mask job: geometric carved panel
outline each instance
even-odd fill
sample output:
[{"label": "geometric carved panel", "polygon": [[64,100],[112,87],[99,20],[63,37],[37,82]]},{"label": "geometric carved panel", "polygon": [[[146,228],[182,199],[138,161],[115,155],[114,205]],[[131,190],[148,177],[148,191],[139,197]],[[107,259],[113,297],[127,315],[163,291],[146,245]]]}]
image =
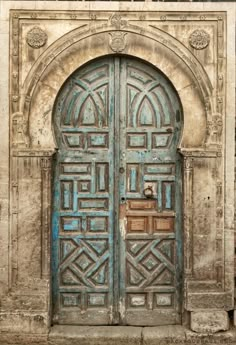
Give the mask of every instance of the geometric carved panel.
[{"label": "geometric carved panel", "polygon": [[169,145],[171,140],[172,135],[171,134],[161,133],[153,133],[152,136],[152,147],[153,149],[160,148],[168,148]]},{"label": "geometric carved panel", "polygon": [[84,137],[82,133],[63,133],[63,140],[66,146],[72,149],[83,149],[84,147]]},{"label": "geometric carved panel", "polygon": [[78,240],[71,243],[66,243],[71,240],[61,239],[61,251],[60,255],[61,259],[60,276],[61,284],[69,286],[83,286],[92,288],[96,286],[106,286],[108,282],[108,266],[107,262],[108,254],[108,242],[104,239],[99,241],[93,240]]},{"label": "geometric carved panel", "polygon": [[[174,211],[175,207],[174,203],[175,187],[175,164],[165,164],[142,163],[136,164],[132,163],[127,163],[126,168],[126,177],[127,193],[129,193],[129,198],[135,197],[136,198],[138,197],[143,199],[145,197],[144,192],[147,189],[152,189],[152,198],[158,201],[159,210],[163,210]],[[147,205],[144,206],[145,202],[143,202],[142,208],[147,208]],[[135,204],[135,198],[131,203]]]},{"label": "geometric carved panel", "polygon": [[78,202],[78,209],[81,210],[86,210],[90,211],[95,210],[107,210],[108,208],[108,199],[84,199],[80,198]]},{"label": "geometric carved panel", "polygon": [[62,209],[67,210],[72,210],[73,202],[73,181],[61,181],[61,196]]},{"label": "geometric carved panel", "polygon": [[147,298],[146,294],[139,294],[137,293],[133,294],[129,293],[128,295],[127,293],[127,299],[128,299],[127,303],[127,307],[130,308],[139,308],[144,309],[142,308],[146,307],[147,302]]},{"label": "geometric carved panel", "polygon": [[154,240],[146,240],[142,245],[141,249],[136,253],[130,248],[134,248],[136,242],[138,247],[140,245],[139,240],[136,241],[132,239],[130,245],[128,239],[127,242],[127,288],[131,287],[135,287],[143,289],[152,287],[163,286],[173,286],[174,282],[175,270],[174,262],[175,263],[173,248],[174,240],[165,240],[163,241],[158,239]]},{"label": "geometric carved panel", "polygon": [[127,184],[128,182],[127,189],[128,191],[134,193],[134,192],[136,193],[140,192],[140,176],[139,165],[137,164],[130,164],[128,165],[127,166]]},{"label": "geometric carved panel", "polygon": [[164,181],[166,182],[162,182],[162,197],[163,203],[162,208],[168,210],[174,210],[174,186],[173,182],[168,182]]},{"label": "geometric carved panel", "polygon": [[167,293],[156,293],[154,296],[155,300],[156,304],[155,302],[157,309],[158,307],[160,308],[167,307],[167,308],[172,306],[173,304],[173,298],[174,298],[173,294]]},{"label": "geometric carved panel", "polygon": [[91,164],[89,163],[61,163],[61,173],[64,175],[79,175],[90,174],[91,170]]},{"label": "geometric carved panel", "polygon": [[89,294],[88,295],[88,307],[106,307],[107,305],[107,294],[103,293],[91,293]]},{"label": "geometric carved panel", "polygon": [[147,148],[147,133],[128,133],[127,136],[127,148],[130,149],[134,148],[135,149],[140,148],[138,149],[143,149]]},{"label": "geometric carved panel", "polygon": [[104,148],[108,148],[108,133],[101,133],[95,132],[97,133],[89,133],[88,136],[88,148],[95,148],[99,149]]},{"label": "geometric carved panel", "polygon": [[174,175],[175,173],[175,164],[171,164],[166,163],[162,164],[145,164],[144,169],[144,173],[148,175],[160,175],[158,176],[167,175]]},{"label": "geometric carved panel", "polygon": [[78,232],[82,230],[81,217],[61,217],[61,230],[64,231],[78,231]]},{"label": "geometric carved panel", "polygon": [[139,216],[140,217],[127,217],[127,228],[128,232],[146,232],[147,230],[147,219],[148,218]]},{"label": "geometric carved panel", "polygon": [[61,303],[63,307],[79,307],[80,305],[80,294],[76,293],[62,293],[61,296]]},{"label": "geometric carved panel", "polygon": [[174,218],[170,218],[154,217],[154,231],[174,231]]},{"label": "geometric carved panel", "polygon": [[108,163],[97,163],[96,166],[96,192],[109,192],[109,168]]},{"label": "geometric carved panel", "polygon": [[103,217],[99,216],[101,217],[87,217],[87,231],[96,232],[107,232],[108,230],[108,217]]}]

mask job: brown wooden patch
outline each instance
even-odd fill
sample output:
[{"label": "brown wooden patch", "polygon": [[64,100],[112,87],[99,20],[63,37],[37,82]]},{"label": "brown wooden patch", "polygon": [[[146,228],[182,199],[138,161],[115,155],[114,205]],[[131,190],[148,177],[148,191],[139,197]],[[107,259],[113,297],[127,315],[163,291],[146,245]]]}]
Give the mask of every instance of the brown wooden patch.
[{"label": "brown wooden patch", "polygon": [[129,199],[128,204],[129,209],[136,210],[142,210],[155,209],[156,207],[157,201],[155,200],[130,200]]},{"label": "brown wooden patch", "polygon": [[141,231],[145,232],[147,228],[147,218],[145,217],[128,217],[128,232],[132,232],[134,231],[138,232]]},{"label": "brown wooden patch", "polygon": [[174,223],[173,218],[154,218],[154,232],[163,231],[173,231],[174,229]]}]

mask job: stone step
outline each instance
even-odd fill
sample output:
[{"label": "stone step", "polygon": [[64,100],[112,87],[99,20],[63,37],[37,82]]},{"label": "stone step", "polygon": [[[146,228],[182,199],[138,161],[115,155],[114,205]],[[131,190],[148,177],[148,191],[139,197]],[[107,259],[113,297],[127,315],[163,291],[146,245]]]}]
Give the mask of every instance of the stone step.
[{"label": "stone step", "polygon": [[0,344],[3,345],[189,345],[193,344],[200,345],[236,345],[236,330],[234,329],[224,332],[219,332],[212,335],[202,334],[196,333],[189,330],[182,326],[170,326],[148,327],[116,326],[83,326],[57,325],[51,328],[49,333],[47,336],[37,335],[10,334],[6,332],[0,333]]}]

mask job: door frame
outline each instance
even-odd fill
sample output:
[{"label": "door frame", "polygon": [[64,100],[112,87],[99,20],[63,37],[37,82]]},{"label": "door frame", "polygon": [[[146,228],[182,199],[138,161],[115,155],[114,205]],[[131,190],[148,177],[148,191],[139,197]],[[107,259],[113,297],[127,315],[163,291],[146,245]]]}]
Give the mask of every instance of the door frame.
[{"label": "door frame", "polygon": [[[45,45],[40,56],[35,57],[35,63],[32,69],[27,72],[24,85],[14,76],[21,75],[23,66],[19,64],[18,47],[21,38],[20,31],[15,30],[11,40],[11,48],[14,53],[10,58],[11,72],[10,95],[15,95],[10,101],[11,122],[10,127],[11,154],[10,165],[10,201],[11,223],[9,274],[9,286],[14,288],[18,282],[35,290],[39,294],[50,300],[48,285],[50,281],[50,209],[51,201],[48,192],[51,182],[51,164],[56,145],[51,124],[51,112],[57,93],[67,76],[80,66],[97,57],[117,52],[140,58],[158,67],[172,82],[179,94],[184,112],[184,130],[178,150],[183,157],[184,213],[183,217],[184,227],[184,310],[192,314],[200,308],[206,311],[213,305],[221,314],[233,308],[234,275],[231,268],[234,260],[232,239],[233,209],[233,187],[234,173],[232,164],[234,135],[233,130],[232,107],[233,91],[231,83],[225,83],[227,75],[230,81],[234,66],[225,56],[233,56],[232,46],[223,44],[230,37],[231,29],[226,34],[226,16],[229,24],[231,16],[226,4],[227,12],[210,10],[216,8],[214,4],[208,4],[209,11],[183,11],[179,5],[177,12],[170,11],[162,4],[166,14],[165,18],[160,17],[160,13],[148,7],[145,19],[137,4],[130,4],[135,11],[117,11],[115,4],[110,4],[112,11],[102,12],[92,4],[94,17],[84,4],[75,4],[77,23],[86,23],[90,27],[87,31],[80,27],[64,34],[49,46]],[[193,23],[204,31],[207,17],[215,27],[208,48],[217,57],[211,71],[220,76],[220,81],[213,78],[206,61],[201,61],[201,52],[197,55],[186,43],[166,31],[152,26],[151,18],[161,26],[166,24],[174,30],[174,22],[182,23],[184,14],[187,18],[186,25],[191,32]],[[37,237],[35,231],[41,236],[40,254],[35,261],[35,274],[38,280],[30,279],[34,274],[21,258],[23,220],[17,213],[26,198],[36,204],[39,212],[27,225],[36,243]],[[45,20],[53,21],[51,10],[42,11],[14,10],[11,14],[11,28],[20,28],[23,20],[33,27],[37,23],[45,23],[45,29],[50,31]],[[198,231],[202,231],[202,220],[203,214],[207,220],[209,213],[213,219],[207,225],[212,240],[201,242]],[[29,180],[38,198],[36,202],[26,190],[18,189],[18,185],[22,186],[27,174],[28,166],[32,166]],[[65,23],[75,13],[70,11],[54,11],[57,23]],[[50,322],[50,303],[46,303],[44,310],[45,324],[43,329],[47,329]],[[206,203],[207,208],[202,207],[201,195],[210,197],[211,202]],[[43,92],[42,85],[49,85],[50,92]],[[204,261],[204,253],[210,251],[209,261]],[[26,210],[33,216],[32,210],[25,205]],[[165,61],[161,60],[161,53],[165,54]],[[196,115],[198,126],[193,125]],[[45,112],[45,104],[51,111]],[[42,126],[42,114],[46,115]],[[204,187],[201,183],[202,179],[206,182]],[[97,42],[103,42],[101,48]],[[214,171],[216,178],[212,179]],[[201,259],[196,261],[196,255]],[[32,305],[32,310],[38,309]]]}]

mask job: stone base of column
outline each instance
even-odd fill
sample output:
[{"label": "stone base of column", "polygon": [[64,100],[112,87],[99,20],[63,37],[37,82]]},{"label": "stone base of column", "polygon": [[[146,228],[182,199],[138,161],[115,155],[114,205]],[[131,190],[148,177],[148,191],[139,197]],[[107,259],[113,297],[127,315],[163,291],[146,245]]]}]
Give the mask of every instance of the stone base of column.
[{"label": "stone base of column", "polygon": [[191,312],[190,325],[192,331],[199,333],[213,334],[219,331],[225,331],[229,329],[229,317],[227,312],[226,311],[218,310],[210,310],[208,311],[204,310],[200,310],[198,311],[193,311]]}]

